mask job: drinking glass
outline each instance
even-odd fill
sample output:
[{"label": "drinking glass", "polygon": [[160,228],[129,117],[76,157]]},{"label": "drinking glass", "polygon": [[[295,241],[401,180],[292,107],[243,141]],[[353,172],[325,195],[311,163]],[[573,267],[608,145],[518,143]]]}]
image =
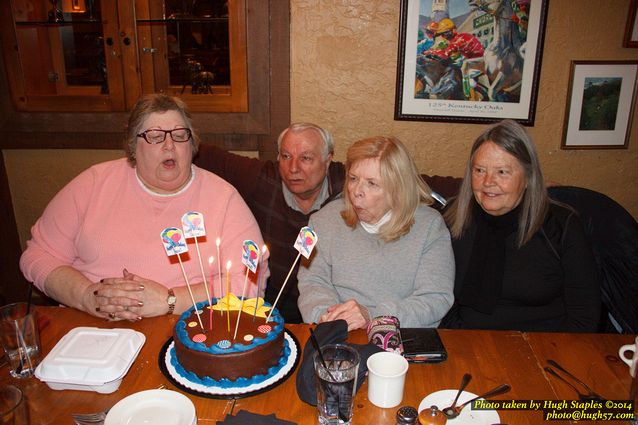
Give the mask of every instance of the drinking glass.
[{"label": "drinking glass", "polygon": [[8,385],[0,387],[0,425],[29,425],[28,407],[23,393],[20,389],[13,385]]},{"label": "drinking glass", "polygon": [[27,303],[21,302],[6,305],[0,308],[0,342],[4,350],[10,366],[10,373],[13,377],[20,378],[31,377],[40,361],[40,346],[39,333],[33,313],[27,311],[28,307]]},{"label": "drinking glass", "polygon": [[356,390],[357,376],[360,359],[358,352],[350,346],[341,344],[331,344],[321,347],[322,359],[317,352],[314,356],[314,360],[317,394],[317,404],[319,423],[323,425],[342,425],[351,423],[353,413],[352,409]]}]

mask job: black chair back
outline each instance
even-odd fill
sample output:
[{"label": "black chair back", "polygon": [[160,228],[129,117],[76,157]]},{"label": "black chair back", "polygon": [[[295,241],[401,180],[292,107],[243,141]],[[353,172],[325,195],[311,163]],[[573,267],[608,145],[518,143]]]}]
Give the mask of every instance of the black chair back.
[{"label": "black chair back", "polygon": [[592,246],[601,278],[602,301],[606,316],[603,320],[601,331],[605,332],[638,333],[638,223],[623,207],[609,197],[598,192],[583,188],[567,186],[548,187],[549,196],[555,200],[571,206],[578,212]]}]

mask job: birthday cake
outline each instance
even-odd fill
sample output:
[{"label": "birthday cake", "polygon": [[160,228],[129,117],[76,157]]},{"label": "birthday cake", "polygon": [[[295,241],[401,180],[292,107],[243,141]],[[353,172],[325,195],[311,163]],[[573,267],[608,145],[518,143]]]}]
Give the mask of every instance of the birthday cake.
[{"label": "birthday cake", "polygon": [[[175,368],[178,374],[190,380],[213,386],[245,386],[263,381],[276,373],[285,363],[290,351],[284,338],[284,321],[276,308],[267,323],[266,320],[270,307],[259,300],[248,300],[243,307],[236,334],[235,330],[239,311],[238,307],[233,310],[227,309],[220,303],[215,303],[212,315],[207,302],[198,303],[199,319],[193,307],[182,314],[174,329]],[[257,301],[259,314],[253,314]],[[238,301],[230,303],[236,305]]]}]

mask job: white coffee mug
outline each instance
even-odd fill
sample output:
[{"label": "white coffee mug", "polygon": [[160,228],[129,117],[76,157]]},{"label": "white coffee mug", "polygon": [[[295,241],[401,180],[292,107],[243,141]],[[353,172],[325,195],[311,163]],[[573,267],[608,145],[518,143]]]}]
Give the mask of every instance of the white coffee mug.
[{"label": "white coffee mug", "polygon": [[[638,343],[638,337],[636,337],[635,343],[621,346],[619,350],[619,357],[629,366],[630,370],[630,374],[632,377],[636,377],[638,366],[638,349],[637,351]],[[631,356],[627,357],[626,354],[628,352],[634,352]]]},{"label": "white coffee mug", "polygon": [[405,377],[409,366],[407,361],[402,355],[392,352],[380,352],[374,354],[368,358],[367,362],[368,374],[368,399],[375,405],[382,408],[389,408],[394,407],[400,404],[403,396]]}]

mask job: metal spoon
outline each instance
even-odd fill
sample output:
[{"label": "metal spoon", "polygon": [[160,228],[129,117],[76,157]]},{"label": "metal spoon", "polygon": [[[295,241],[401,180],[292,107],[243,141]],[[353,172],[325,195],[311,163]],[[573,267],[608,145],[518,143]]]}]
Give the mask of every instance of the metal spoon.
[{"label": "metal spoon", "polygon": [[577,387],[558,374],[558,373],[549,367],[545,367],[544,370],[554,376],[568,385],[576,392],[580,400],[587,401],[587,400],[604,401],[605,399],[601,397],[590,394],[585,394],[581,393]]},{"label": "metal spoon", "polygon": [[[604,398],[592,390],[588,385],[572,374],[560,365],[555,361],[551,359],[547,359],[547,363],[561,371],[578,383],[582,385],[588,392],[588,394],[579,394],[580,400],[586,400],[605,401],[605,398]],[[555,377],[557,375],[554,373]]]},{"label": "metal spoon", "polygon": [[507,384],[502,384],[487,392],[483,394],[477,396],[473,398],[454,408],[454,411],[451,415],[444,411],[444,413],[448,419],[453,419],[458,416],[465,406],[478,399],[482,398],[486,398],[508,392],[512,388]]},{"label": "metal spoon", "polygon": [[471,374],[464,374],[458,391],[455,398],[450,406],[443,409],[442,410],[446,417],[451,418],[449,417],[454,417],[456,404],[459,397],[472,378]]}]

